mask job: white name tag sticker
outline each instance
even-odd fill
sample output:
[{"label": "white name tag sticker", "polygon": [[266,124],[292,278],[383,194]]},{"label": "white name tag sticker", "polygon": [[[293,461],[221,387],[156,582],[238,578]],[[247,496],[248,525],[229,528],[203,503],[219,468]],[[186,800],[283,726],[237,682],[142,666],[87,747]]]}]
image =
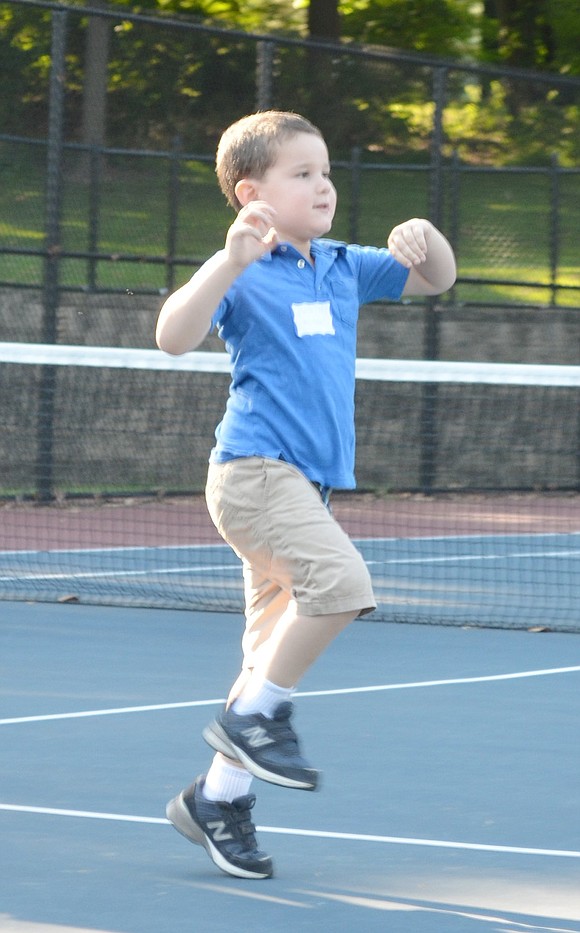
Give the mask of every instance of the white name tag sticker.
[{"label": "white name tag sticker", "polygon": [[294,317],[295,326],[298,337],[317,335],[334,335],[335,331],[332,316],[331,309],[329,300],[328,301],[312,302],[292,303],[292,309]]}]

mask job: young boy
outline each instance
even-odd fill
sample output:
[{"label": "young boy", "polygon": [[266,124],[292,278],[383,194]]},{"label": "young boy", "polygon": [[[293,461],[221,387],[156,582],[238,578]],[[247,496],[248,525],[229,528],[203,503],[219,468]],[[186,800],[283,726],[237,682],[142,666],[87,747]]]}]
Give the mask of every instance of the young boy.
[{"label": "young boy", "polygon": [[308,668],[347,624],[376,607],[369,574],[361,556],[327,507],[331,488],[354,488],[354,398],[357,319],[360,305],[377,299],[442,293],[455,281],[455,260],[449,243],[429,221],[415,218],[393,228],[386,249],[355,246],[321,238],[330,231],[336,207],[336,192],[330,179],[329,155],[320,130],[295,113],[269,111],[246,116],[225,130],[217,151],[216,169],[221,188],[238,215],[226,235],[225,247],[206,262],[190,281],[166,300],[157,322],[157,346],[178,355],[195,348],[215,326],[231,357],[233,369],[228,402],[210,458],[206,496],[210,515],[220,533],[242,560],[246,606],[242,672],[230,692],[226,707],[202,734],[216,753],[208,771],[167,805],[167,815],[176,828],[191,841],[204,846],[214,863],[228,874],[248,879],[272,876],[272,859],[258,848],[250,813],[256,799],[249,791],[253,776],[282,786],[314,790],[319,776],[303,757],[291,722],[293,689]]}]

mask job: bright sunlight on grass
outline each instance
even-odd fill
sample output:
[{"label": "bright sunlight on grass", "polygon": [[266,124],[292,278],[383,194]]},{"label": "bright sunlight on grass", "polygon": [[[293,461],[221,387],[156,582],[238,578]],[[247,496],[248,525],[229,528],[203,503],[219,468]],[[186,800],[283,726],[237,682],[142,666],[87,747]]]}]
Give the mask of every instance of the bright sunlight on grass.
[{"label": "bright sunlight on grass", "polygon": [[[60,284],[74,288],[134,289],[160,291],[168,285],[166,257],[171,256],[184,266],[180,281],[188,274],[187,266],[202,261],[223,244],[225,231],[233,216],[220,192],[211,165],[191,161],[180,166],[178,191],[170,187],[169,162],[162,159],[113,158],[105,167],[96,197],[73,155],[66,156],[61,215],[62,250],[66,253],[94,253],[92,264],[88,257],[63,257]],[[455,300],[474,302],[551,304],[553,284],[571,287],[557,293],[558,306],[580,306],[580,173],[562,175],[557,217],[551,210],[551,180],[547,172],[482,172],[469,168],[453,177],[447,172],[443,227],[457,251],[460,278],[487,281],[458,283]],[[373,245],[384,245],[390,228],[408,216],[429,215],[429,172],[372,166],[363,171],[358,204],[353,205],[350,172],[342,166],[332,174],[339,193],[339,207],[332,234],[337,239],[353,239]],[[43,248],[45,223],[44,166],[39,152],[36,158],[21,158],[22,148],[3,143],[0,150],[0,239],[9,250],[35,251]],[[43,277],[43,258],[7,253],[0,255],[0,282],[40,286]]]}]

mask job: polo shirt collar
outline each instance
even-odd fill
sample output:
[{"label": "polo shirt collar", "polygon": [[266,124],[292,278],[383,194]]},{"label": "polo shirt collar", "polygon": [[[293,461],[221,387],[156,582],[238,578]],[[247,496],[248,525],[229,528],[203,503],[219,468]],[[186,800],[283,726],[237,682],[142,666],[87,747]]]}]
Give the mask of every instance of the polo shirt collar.
[{"label": "polo shirt collar", "polygon": [[[326,256],[330,256],[332,261],[339,255],[346,253],[346,244],[341,242],[328,239],[315,239],[311,241],[311,252],[315,258]],[[284,242],[279,244],[271,251],[266,252],[260,259],[260,261],[271,262],[274,255],[284,255],[291,251],[295,253],[299,252],[289,243]]]}]

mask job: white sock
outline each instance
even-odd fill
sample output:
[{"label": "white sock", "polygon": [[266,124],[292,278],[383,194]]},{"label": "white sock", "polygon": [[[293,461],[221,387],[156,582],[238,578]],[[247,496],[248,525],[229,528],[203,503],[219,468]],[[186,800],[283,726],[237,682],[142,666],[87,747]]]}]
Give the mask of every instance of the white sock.
[{"label": "white sock", "polygon": [[205,779],[203,790],[203,795],[206,799],[214,801],[225,801],[230,803],[238,797],[248,794],[253,777],[244,767],[239,767],[233,764],[220,753],[216,753]]},{"label": "white sock", "polygon": [[293,692],[293,688],[287,688],[281,687],[253,673],[248,683],[238,698],[233,702],[232,711],[239,715],[245,715],[255,713],[260,713],[269,718],[273,718],[274,712],[281,702],[289,700]]}]

